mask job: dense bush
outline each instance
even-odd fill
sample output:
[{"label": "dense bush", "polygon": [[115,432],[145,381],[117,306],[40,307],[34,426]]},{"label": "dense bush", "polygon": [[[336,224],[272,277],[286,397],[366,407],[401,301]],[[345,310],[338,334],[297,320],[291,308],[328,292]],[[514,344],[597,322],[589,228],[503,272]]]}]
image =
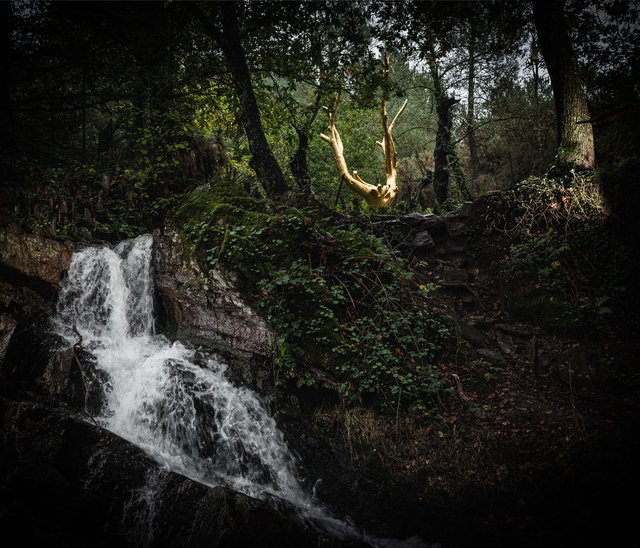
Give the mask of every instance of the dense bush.
[{"label": "dense bush", "polygon": [[627,252],[624,246],[613,238],[609,229],[601,195],[593,173],[572,173],[528,178],[513,188],[490,197],[484,215],[485,233],[503,232],[508,248],[500,263],[500,278],[506,303],[514,312],[539,319],[550,327],[584,330],[591,332],[600,332],[610,324],[616,308],[624,297],[624,276]]}]

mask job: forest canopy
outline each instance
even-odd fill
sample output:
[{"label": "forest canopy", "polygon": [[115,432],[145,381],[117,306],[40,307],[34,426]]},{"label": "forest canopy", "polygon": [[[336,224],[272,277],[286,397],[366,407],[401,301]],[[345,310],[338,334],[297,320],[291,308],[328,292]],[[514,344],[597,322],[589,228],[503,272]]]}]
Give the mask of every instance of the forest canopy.
[{"label": "forest canopy", "polygon": [[[384,157],[376,142],[381,138],[379,106],[382,97],[393,114],[408,104],[394,131],[398,184],[397,209],[445,210],[488,191],[507,188],[529,176],[543,174],[554,164],[588,170],[598,163],[602,170],[632,169],[637,163],[638,62],[638,8],[633,3],[607,0],[558,2],[421,2],[98,2],[3,2],[3,89],[2,98],[3,182],[8,210],[28,212],[47,199],[61,221],[80,191],[73,183],[83,178],[88,223],[157,225],[172,198],[204,181],[238,182],[257,194],[275,198],[295,190],[343,210],[366,210],[365,199],[344,189],[329,146],[319,138],[328,129],[325,108],[333,108],[337,92],[342,95],[338,120],[347,165],[373,186],[384,184]],[[638,191],[614,175],[603,190],[615,208]],[[100,215],[99,193],[118,193],[128,207]],[[578,96],[580,105],[574,113],[562,113]],[[383,78],[385,54],[393,61]],[[591,152],[573,153],[574,147],[591,147]]]}]

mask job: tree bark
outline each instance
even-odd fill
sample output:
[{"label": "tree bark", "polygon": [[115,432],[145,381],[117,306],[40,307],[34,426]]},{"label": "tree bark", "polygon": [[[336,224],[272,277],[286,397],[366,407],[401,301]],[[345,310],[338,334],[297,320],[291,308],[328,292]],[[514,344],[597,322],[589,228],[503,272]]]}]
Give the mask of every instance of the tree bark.
[{"label": "tree bark", "polygon": [[222,2],[220,6],[222,18],[222,34],[219,43],[231,74],[234,88],[240,104],[238,119],[246,134],[252,158],[250,163],[268,196],[278,198],[289,189],[281,169],[267,141],[261,121],[261,116],[252,83],[247,61],[240,37],[237,15],[242,8],[242,2]]},{"label": "tree bark", "polygon": [[298,139],[298,145],[296,150],[289,162],[291,171],[300,190],[305,194],[310,192],[310,178],[308,170],[307,155],[309,144],[309,137],[303,128],[296,128],[296,131]]},{"label": "tree bark", "polygon": [[566,26],[562,0],[533,0],[534,15],[540,49],[544,58],[549,74],[555,102],[558,142],[558,157],[560,162],[573,168],[590,169],[595,166],[595,150],[593,132],[587,99],[580,79],[577,61]]},{"label": "tree bark", "polygon": [[436,197],[440,205],[444,203],[449,197],[449,181],[450,177],[449,166],[449,158],[451,135],[452,123],[451,108],[460,101],[452,97],[448,97],[444,94],[440,94],[436,98],[436,109],[438,120],[435,149],[434,152],[434,167],[433,186]]},{"label": "tree bark", "polygon": [[451,144],[451,133],[452,125],[451,108],[460,101],[450,96],[446,92],[438,68],[435,56],[432,52],[427,59],[433,84],[437,118],[437,128],[434,155],[433,189],[440,206],[449,198],[449,155]]},{"label": "tree bark", "polygon": [[185,6],[199,19],[206,31],[221,50],[230,72],[234,90],[239,101],[238,121],[246,134],[251,154],[250,164],[269,197],[278,198],[289,189],[282,171],[266,139],[245,53],[241,41],[237,15],[242,9],[242,2],[218,2],[222,23],[221,30],[202,10],[196,3],[186,2]]},{"label": "tree bark", "polygon": [[469,37],[469,56],[467,110],[468,143],[470,158],[471,186],[474,192],[478,192],[478,184],[477,180],[479,171],[479,160],[477,144],[477,138],[475,132],[475,37],[472,30]]}]

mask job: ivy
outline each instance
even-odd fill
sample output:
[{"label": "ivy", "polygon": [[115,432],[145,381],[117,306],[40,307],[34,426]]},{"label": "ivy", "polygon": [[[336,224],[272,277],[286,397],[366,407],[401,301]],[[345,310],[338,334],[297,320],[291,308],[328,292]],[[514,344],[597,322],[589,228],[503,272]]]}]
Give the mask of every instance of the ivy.
[{"label": "ivy", "polygon": [[222,268],[231,275],[274,330],[274,379],[277,385],[292,382],[299,386],[315,386],[328,382],[339,391],[345,401],[353,403],[367,402],[392,411],[400,404],[424,411],[436,404],[438,393],[449,388],[439,368],[453,344],[454,336],[445,316],[432,299],[433,284],[417,284],[410,262],[398,256],[378,237],[357,227],[337,223],[334,218],[282,206],[255,201],[235,186],[207,185],[195,191],[178,211],[175,220],[194,255],[205,269]]}]

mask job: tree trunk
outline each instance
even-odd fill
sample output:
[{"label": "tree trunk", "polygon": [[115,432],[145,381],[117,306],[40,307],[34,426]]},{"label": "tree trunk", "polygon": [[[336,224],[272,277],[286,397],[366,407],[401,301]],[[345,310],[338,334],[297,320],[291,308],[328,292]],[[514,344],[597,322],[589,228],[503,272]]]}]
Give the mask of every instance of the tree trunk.
[{"label": "tree trunk", "polygon": [[555,104],[558,140],[558,158],[563,164],[580,169],[592,169],[595,164],[595,152],[593,132],[586,95],[582,87],[578,71],[578,65],[567,30],[564,14],[562,0],[533,0],[535,22],[541,51],[549,73]]},{"label": "tree trunk", "polygon": [[449,197],[449,158],[452,124],[451,109],[459,100],[452,97],[448,97],[437,66],[436,57],[432,50],[427,59],[434,88],[434,95],[437,117],[437,129],[434,156],[433,189],[439,205],[443,204]]},{"label": "tree trunk", "polygon": [[479,171],[479,159],[477,145],[477,138],[475,132],[475,38],[472,31],[469,38],[469,60],[468,79],[467,120],[468,143],[470,158],[471,186],[474,192],[478,192],[478,184],[477,180]]},{"label": "tree trunk", "polygon": [[307,162],[307,154],[309,143],[309,138],[304,129],[296,128],[296,132],[298,137],[298,145],[296,151],[290,160],[290,168],[296,182],[302,192],[306,194],[310,192],[310,179]]},{"label": "tree trunk", "polygon": [[438,120],[435,149],[434,152],[434,167],[433,186],[435,194],[439,204],[441,205],[449,198],[449,157],[452,123],[451,109],[459,100],[452,97],[448,97],[443,94],[439,94],[436,98],[436,109]]},{"label": "tree trunk", "polygon": [[223,2],[220,7],[222,15],[222,36],[219,44],[221,48],[232,77],[234,88],[240,103],[238,118],[246,134],[252,156],[251,165],[266,191],[270,197],[279,197],[288,190],[288,185],[267,141],[261,121],[261,116],[254,91],[246,58],[240,37],[237,20],[237,14],[241,7],[240,2]]}]

